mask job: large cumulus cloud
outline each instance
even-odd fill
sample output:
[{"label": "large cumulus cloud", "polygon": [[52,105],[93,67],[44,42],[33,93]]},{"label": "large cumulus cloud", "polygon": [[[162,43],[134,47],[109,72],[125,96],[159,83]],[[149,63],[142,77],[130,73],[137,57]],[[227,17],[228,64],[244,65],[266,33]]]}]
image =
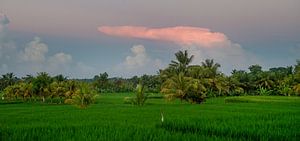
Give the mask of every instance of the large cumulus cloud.
[{"label": "large cumulus cloud", "polygon": [[123,62],[117,65],[114,69],[115,72],[120,74],[122,76],[126,76],[141,75],[143,74],[156,72],[161,66],[162,68],[162,64],[161,60],[152,58],[148,55],[144,46],[142,45],[135,45],[131,47],[131,54],[125,57]]}]

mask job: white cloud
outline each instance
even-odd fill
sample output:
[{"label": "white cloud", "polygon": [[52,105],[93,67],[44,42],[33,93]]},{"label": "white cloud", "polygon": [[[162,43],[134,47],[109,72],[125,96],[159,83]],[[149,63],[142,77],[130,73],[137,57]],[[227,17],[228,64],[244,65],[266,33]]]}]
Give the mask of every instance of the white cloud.
[{"label": "white cloud", "polygon": [[73,68],[70,72],[71,75],[72,73],[72,76],[78,78],[78,76],[79,78],[78,74],[82,75],[80,77],[83,78],[81,77],[86,78],[92,78],[95,74],[99,73],[96,69],[90,66],[89,66],[82,62],[76,62],[78,63],[74,64]]},{"label": "white cloud", "polygon": [[147,64],[150,60],[147,56],[146,51],[145,53],[145,49],[143,45],[136,45],[131,48],[131,52],[133,53],[133,56],[127,56],[125,60],[124,65],[127,69],[136,69],[142,67]]},{"label": "white cloud", "polygon": [[37,63],[41,63],[45,62],[46,58],[45,56],[48,51],[48,46],[44,43],[42,43],[39,37],[35,37],[34,40],[28,43],[25,48],[23,52],[22,50],[20,56],[21,61],[28,62]]},{"label": "white cloud", "polygon": [[14,63],[10,63],[11,61],[15,59],[16,55],[16,48],[15,43],[11,40],[10,39],[7,33],[8,32],[8,28],[7,25],[9,24],[9,20],[8,20],[7,16],[1,13],[0,14],[0,72],[4,72],[8,71],[9,66],[13,64]]},{"label": "white cloud", "polygon": [[162,68],[162,64],[161,60],[157,59],[153,59],[149,57],[144,46],[142,45],[134,45],[131,49],[132,55],[126,56],[124,62],[116,66],[114,70],[115,71],[118,73],[121,73],[122,76],[127,76],[140,75],[148,73],[155,73],[161,66]]},{"label": "white cloud", "polygon": [[18,64],[20,69],[23,73],[20,75],[24,75],[30,73],[42,72],[42,71],[50,73],[51,75],[64,74],[68,76],[72,75],[72,77],[82,77],[93,76],[87,73],[91,71],[95,72],[92,67],[88,66],[81,62],[75,62],[72,56],[73,55],[62,52],[57,53],[53,55],[48,56],[48,49],[49,51],[47,44],[43,43],[39,37],[35,37],[32,41],[27,44],[23,50],[19,51],[19,57],[17,61],[16,61]]},{"label": "white cloud", "polygon": [[245,51],[239,44],[238,44],[233,43],[229,41],[225,43],[220,46],[227,46],[225,47],[221,47],[217,46],[213,48],[203,48],[195,46],[186,46],[182,47],[182,49],[186,49],[192,54],[195,56],[194,59],[193,64],[200,64],[206,59],[214,59],[214,61],[220,64],[221,64],[221,69],[224,73],[228,74],[234,69],[240,69],[247,70],[248,67],[253,64],[257,64],[260,62],[255,55]]},{"label": "white cloud", "polygon": [[66,54],[62,52],[61,52],[59,53],[58,53],[52,56],[50,56],[47,62],[48,65],[47,66],[48,69],[47,70],[53,73],[59,73],[66,72],[70,71],[70,66],[72,63],[72,56],[68,54]]},{"label": "white cloud", "polygon": [[80,77],[93,76],[87,73],[91,71],[95,72],[92,67],[90,67],[81,62],[77,62],[73,60],[72,55],[64,52],[60,52],[53,55],[47,53],[49,50],[48,45],[41,40],[40,37],[34,37],[34,39],[28,43],[22,48],[20,47],[16,47],[15,43],[8,35],[9,31],[8,29],[8,25],[10,21],[6,15],[0,13],[0,73],[13,72],[19,76],[23,76],[27,74],[35,74],[36,72],[40,72],[44,71],[50,73],[51,75],[62,74],[69,76],[72,75],[72,77]]}]

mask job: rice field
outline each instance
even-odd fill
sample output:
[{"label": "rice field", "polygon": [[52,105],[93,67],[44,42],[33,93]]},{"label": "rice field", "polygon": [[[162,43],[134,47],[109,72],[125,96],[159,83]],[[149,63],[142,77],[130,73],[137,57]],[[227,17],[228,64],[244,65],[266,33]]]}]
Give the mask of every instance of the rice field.
[{"label": "rice field", "polygon": [[[86,140],[170,140],[263,140],[300,140],[300,97],[260,96],[248,96],[238,97],[216,98],[209,99],[204,103],[199,105],[186,103],[178,101],[168,102],[162,99],[157,98],[149,99],[144,107],[135,106],[128,104],[124,104],[123,98],[132,94],[103,94],[98,98],[96,103],[83,110],[70,105],[65,105],[34,103],[0,103],[0,140],[59,140],[81,141]],[[162,122],[162,114],[164,118],[164,122]]]}]

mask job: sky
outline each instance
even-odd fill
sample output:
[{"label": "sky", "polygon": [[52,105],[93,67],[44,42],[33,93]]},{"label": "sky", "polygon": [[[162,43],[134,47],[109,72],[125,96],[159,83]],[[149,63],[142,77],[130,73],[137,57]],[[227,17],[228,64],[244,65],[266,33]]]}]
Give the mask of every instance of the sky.
[{"label": "sky", "polygon": [[62,74],[71,78],[90,78],[99,73],[107,72],[110,77],[131,77],[135,75],[156,74],[159,69],[166,68],[171,60],[175,59],[174,53],[180,50],[188,50],[190,54],[195,56],[192,64],[199,64],[206,59],[213,59],[222,66],[220,70],[229,75],[232,69],[247,70],[250,65],[257,64],[261,65],[265,70],[274,67],[295,65],[300,56],[300,0],[294,0],[212,0],[153,0],[149,1],[133,0],[26,0],[0,0],[0,74],[11,72],[20,77],[29,74],[34,75],[38,72],[47,72],[53,75]]}]

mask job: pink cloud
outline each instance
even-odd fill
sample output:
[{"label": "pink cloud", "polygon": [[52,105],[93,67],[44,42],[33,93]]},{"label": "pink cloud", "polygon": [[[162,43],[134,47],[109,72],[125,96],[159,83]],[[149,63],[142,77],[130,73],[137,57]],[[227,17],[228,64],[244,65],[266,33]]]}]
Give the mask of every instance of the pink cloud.
[{"label": "pink cloud", "polygon": [[199,45],[203,47],[213,47],[213,45],[226,42],[228,40],[226,36],[222,33],[217,32],[213,32],[208,29],[204,28],[194,27],[185,26],[181,26],[162,28],[150,28],[139,26],[102,26],[98,28],[99,31],[108,35],[124,37],[135,38],[146,39],[162,41],[167,41],[176,43],[182,45]]}]

